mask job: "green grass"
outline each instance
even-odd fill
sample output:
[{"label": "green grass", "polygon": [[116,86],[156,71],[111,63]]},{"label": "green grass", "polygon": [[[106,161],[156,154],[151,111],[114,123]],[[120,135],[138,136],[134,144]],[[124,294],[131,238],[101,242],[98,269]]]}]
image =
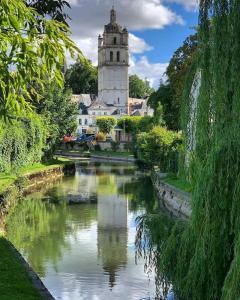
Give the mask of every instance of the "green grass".
[{"label": "green grass", "polygon": [[27,272],[13,252],[10,247],[9,243],[4,238],[0,236],[0,251],[1,255],[0,264],[0,300],[38,300],[43,299],[38,292],[34,287],[29,277],[28,276]]},{"label": "green grass", "polygon": [[164,181],[169,184],[174,186],[179,189],[189,193],[193,192],[192,191],[192,186],[185,180],[181,178],[179,178],[172,176],[169,175],[169,176],[163,179],[163,181]]},{"label": "green grass", "polygon": [[116,157],[133,158],[134,158],[133,154],[130,152],[122,152],[106,151],[94,151],[90,153],[93,155],[103,156]]},{"label": "green grass", "polygon": [[3,174],[0,173],[0,193],[4,192],[11,184],[13,184],[16,179],[16,176],[13,175]]},{"label": "green grass", "polygon": [[43,171],[47,170],[64,165],[65,165],[71,162],[70,160],[62,158],[57,158],[59,159],[54,159],[46,163],[38,163],[31,165],[25,167],[20,169],[17,174],[10,174],[0,173],[0,193],[3,193],[10,185],[14,183],[15,180],[19,177],[29,175],[34,173]]}]

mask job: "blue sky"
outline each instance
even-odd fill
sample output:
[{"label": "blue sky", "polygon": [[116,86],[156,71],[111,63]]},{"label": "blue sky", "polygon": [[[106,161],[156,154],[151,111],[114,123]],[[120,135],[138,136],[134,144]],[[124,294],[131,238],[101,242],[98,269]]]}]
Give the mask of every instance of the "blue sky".
[{"label": "blue sky", "polygon": [[198,12],[195,10],[186,10],[180,5],[169,4],[169,8],[170,7],[180,15],[184,18],[184,25],[177,24],[173,24],[161,29],[138,31],[130,31],[135,35],[145,40],[149,45],[153,46],[153,50],[146,52],[146,54],[150,61],[153,63],[159,62],[164,63],[167,61],[169,61],[175,51],[189,35],[194,33],[196,31],[192,28],[198,24]]},{"label": "blue sky", "polygon": [[[174,52],[183,42],[188,35],[194,33],[193,27],[197,26],[198,21],[197,0],[115,0],[115,8],[117,11],[117,20],[119,24],[127,27],[129,31],[130,49],[130,74],[136,74],[143,78],[147,78],[156,89],[165,71],[170,59]],[[96,65],[97,63],[97,35],[103,32],[104,25],[109,22],[109,14],[114,0],[68,0],[73,8],[68,12],[72,19],[70,23],[73,34],[72,35],[73,39],[82,50],[85,55]]]}]

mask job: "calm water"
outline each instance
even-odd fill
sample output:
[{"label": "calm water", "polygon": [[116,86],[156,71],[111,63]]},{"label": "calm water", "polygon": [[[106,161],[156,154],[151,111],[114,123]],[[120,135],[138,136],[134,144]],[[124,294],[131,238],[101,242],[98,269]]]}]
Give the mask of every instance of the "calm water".
[{"label": "calm water", "polygon": [[155,291],[154,274],[148,275],[144,273],[144,261],[135,262],[136,217],[156,209],[157,205],[150,179],[142,173],[133,165],[123,165],[87,163],[78,163],[75,176],[67,177],[42,191],[33,194],[19,204],[17,208],[9,215],[7,223],[8,237],[40,276],[46,286],[56,299],[102,300],[121,299],[126,300],[155,299]]}]

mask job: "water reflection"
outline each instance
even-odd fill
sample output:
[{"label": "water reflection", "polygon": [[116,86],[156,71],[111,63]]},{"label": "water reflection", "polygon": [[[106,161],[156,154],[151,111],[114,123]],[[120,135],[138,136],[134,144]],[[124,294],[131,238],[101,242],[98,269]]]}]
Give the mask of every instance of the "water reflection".
[{"label": "water reflection", "polygon": [[[107,188],[105,187],[110,186],[113,181],[114,177],[110,176],[107,178],[101,178],[99,185],[100,191],[98,195],[98,254],[101,259],[104,271],[109,274],[109,285],[112,289],[116,283],[116,275],[120,269],[125,267],[127,263],[127,252],[128,234],[127,230],[128,212],[128,200],[123,196],[117,194],[117,188],[113,193],[111,188],[111,194]],[[127,180],[126,176],[123,180],[117,180],[114,185],[116,189],[118,184],[123,184]]]},{"label": "water reflection", "polygon": [[144,272],[144,260],[140,259],[137,266],[135,262],[136,217],[146,212],[154,211],[158,208],[151,184],[147,177],[137,171],[136,167],[131,165],[98,164],[88,163],[77,165],[77,171],[75,176],[69,177],[41,192],[35,193],[23,201],[7,218],[8,237],[23,254],[34,269],[41,277],[48,288],[57,299],[86,299],[90,300],[117,299],[135,300],[146,299],[155,299],[155,289],[154,272],[149,278]]}]

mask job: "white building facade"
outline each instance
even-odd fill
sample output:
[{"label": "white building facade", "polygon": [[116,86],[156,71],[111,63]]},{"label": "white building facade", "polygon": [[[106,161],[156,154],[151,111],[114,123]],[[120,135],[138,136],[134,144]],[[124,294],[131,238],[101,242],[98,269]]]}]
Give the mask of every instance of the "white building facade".
[{"label": "white building facade", "polygon": [[116,21],[116,12],[114,8],[112,8],[110,18],[110,23],[105,26],[103,36],[99,35],[98,42],[98,97],[101,102],[107,105],[111,105],[119,109],[119,114],[128,114],[129,83],[128,69],[129,67],[129,57],[128,36],[128,32],[126,28],[123,29]]}]

